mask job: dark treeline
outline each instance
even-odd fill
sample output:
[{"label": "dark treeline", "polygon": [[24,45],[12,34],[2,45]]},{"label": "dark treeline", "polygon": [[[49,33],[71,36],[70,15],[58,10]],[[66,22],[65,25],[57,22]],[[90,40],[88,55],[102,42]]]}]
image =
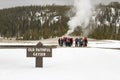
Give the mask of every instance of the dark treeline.
[{"label": "dark treeline", "polygon": [[[64,6],[52,5],[49,5],[45,6],[27,6],[4,9],[1,9],[0,12],[0,37],[7,38],[14,38],[24,40],[35,40],[44,39],[48,38],[59,37],[63,35],[67,32],[68,28],[68,27],[67,23],[69,19],[70,18],[66,16],[66,13],[70,10],[71,6]],[[90,32],[89,37],[99,39],[119,39],[120,41],[120,3],[116,2],[113,2],[108,5],[99,4],[94,11],[95,12],[97,12],[92,16],[96,17],[93,19],[92,18],[89,25],[90,27],[91,30],[92,28],[92,32]],[[80,35],[82,31],[80,27],[76,28],[72,35]]]},{"label": "dark treeline", "polygon": [[33,6],[21,7],[17,7],[13,8],[5,9],[0,10],[0,36],[4,38],[10,38],[15,37],[16,39],[31,40],[37,40],[43,38],[48,38],[52,37],[61,36],[66,33],[66,32],[68,29],[67,23],[68,19],[69,18],[65,17],[65,14],[70,7],[64,6],[59,6],[53,5],[51,6]]}]

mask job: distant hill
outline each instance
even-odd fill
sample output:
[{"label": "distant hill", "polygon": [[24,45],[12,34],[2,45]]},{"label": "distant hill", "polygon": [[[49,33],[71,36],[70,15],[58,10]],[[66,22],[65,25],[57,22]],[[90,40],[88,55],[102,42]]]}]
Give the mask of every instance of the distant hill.
[{"label": "distant hill", "polygon": [[[67,22],[69,21],[69,17],[66,16],[66,14],[71,8],[71,6],[60,6],[54,5],[50,6],[49,5],[45,6],[27,6],[4,9],[1,9],[0,12],[0,37],[7,38],[14,38],[24,40],[35,40],[44,39],[48,38],[59,37],[63,35],[67,32],[68,28]],[[113,2],[108,5],[105,5],[101,4],[97,5],[95,10],[93,11],[94,13],[92,17],[91,18],[89,25],[92,30],[88,36],[89,37],[99,39],[120,39],[120,3],[117,2]],[[80,28],[76,28],[72,35],[78,36],[79,35],[82,33]]]},{"label": "distant hill", "polygon": [[68,29],[67,23],[68,19],[65,15],[65,14],[70,7],[64,6],[57,6],[53,5],[51,6],[34,6],[18,7],[12,8],[0,10],[0,36],[5,38],[5,37],[9,38],[16,37],[18,39],[20,38],[26,40],[36,40],[44,38],[44,39],[47,38],[59,36],[61,36],[66,33],[66,32]]}]

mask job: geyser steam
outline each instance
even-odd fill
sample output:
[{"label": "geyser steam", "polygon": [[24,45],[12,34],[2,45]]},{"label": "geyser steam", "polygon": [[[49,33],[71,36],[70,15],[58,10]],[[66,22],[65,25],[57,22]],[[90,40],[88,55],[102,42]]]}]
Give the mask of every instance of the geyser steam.
[{"label": "geyser steam", "polygon": [[76,14],[72,17],[70,17],[70,20],[68,22],[69,29],[66,35],[68,35],[72,33],[76,27],[81,27],[83,32],[83,36],[84,34],[86,36],[89,30],[87,29],[88,27],[89,22],[92,15],[92,10],[93,8],[90,0],[74,0],[73,11],[72,9],[73,13],[74,13]]}]

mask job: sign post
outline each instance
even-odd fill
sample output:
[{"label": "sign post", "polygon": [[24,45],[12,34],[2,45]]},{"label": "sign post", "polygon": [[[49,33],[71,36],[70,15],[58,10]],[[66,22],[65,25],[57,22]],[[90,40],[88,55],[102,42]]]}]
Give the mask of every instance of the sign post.
[{"label": "sign post", "polygon": [[36,67],[43,67],[43,58],[41,57],[36,57]]},{"label": "sign post", "polygon": [[43,57],[52,57],[52,47],[48,46],[43,46],[42,43],[39,42],[35,47],[33,47],[27,48],[27,57],[36,57],[36,67],[43,67]]}]

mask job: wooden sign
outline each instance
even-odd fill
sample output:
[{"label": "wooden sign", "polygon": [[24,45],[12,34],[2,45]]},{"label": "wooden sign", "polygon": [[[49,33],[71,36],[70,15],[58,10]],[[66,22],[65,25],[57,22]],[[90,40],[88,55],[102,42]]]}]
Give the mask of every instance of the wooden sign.
[{"label": "wooden sign", "polygon": [[52,57],[52,48],[50,47],[42,46],[44,47],[39,47],[27,48],[27,57]]},{"label": "wooden sign", "polygon": [[36,57],[36,67],[43,67],[43,57],[52,57],[52,47],[48,46],[43,46],[42,43],[39,42],[35,47],[31,47],[27,48],[27,57]]},{"label": "wooden sign", "polygon": [[26,52],[27,50],[27,57],[35,57],[36,59],[36,67],[43,67],[43,57],[52,57],[52,48],[56,48],[58,46],[54,45],[44,46],[40,41],[36,46],[32,45],[0,45],[0,50],[2,48],[3,49],[7,49],[7,48],[11,49],[18,48],[25,48],[26,49],[27,48]]}]

